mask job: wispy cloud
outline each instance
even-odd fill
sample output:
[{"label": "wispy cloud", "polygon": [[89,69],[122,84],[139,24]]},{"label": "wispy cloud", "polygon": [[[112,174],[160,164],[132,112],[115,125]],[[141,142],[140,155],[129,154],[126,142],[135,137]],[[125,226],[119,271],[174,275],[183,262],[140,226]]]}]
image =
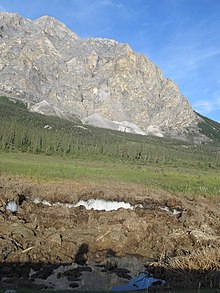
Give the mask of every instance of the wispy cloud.
[{"label": "wispy cloud", "polygon": [[204,115],[207,115],[215,111],[216,111],[220,110],[220,98],[215,99],[217,100],[200,100],[196,102],[191,106],[195,109],[194,110]]},{"label": "wispy cloud", "polygon": [[117,8],[122,8],[125,6],[120,3],[116,3],[111,0],[101,0],[100,3],[100,5],[109,6]]},{"label": "wispy cloud", "polygon": [[[172,25],[172,23],[170,27],[163,26],[165,27],[164,37],[162,46],[158,46],[157,50],[154,52],[150,52],[151,58],[153,58],[158,65],[162,66],[165,70],[166,74],[173,78],[177,78],[178,80],[185,77],[185,76],[193,71],[197,71],[199,66],[202,62],[206,62],[210,59],[217,56],[220,52],[219,45],[218,47],[219,40],[216,40],[217,36],[219,36],[218,29],[219,25],[214,22],[210,24],[207,20],[203,20],[197,23],[192,24],[188,25],[183,18],[183,20],[178,21],[178,26]],[[158,31],[158,39],[160,40],[162,32]],[[166,33],[169,31],[169,34]]]},{"label": "wispy cloud", "polygon": [[210,113],[214,110],[215,106],[215,102],[214,104],[212,101],[202,100],[204,101],[199,101],[193,105],[192,105],[195,111],[199,112],[200,113],[206,115]]},{"label": "wispy cloud", "polygon": [[[112,28],[118,25],[116,24],[124,19],[128,18],[129,14],[126,5],[123,5],[120,1],[110,0],[85,0],[81,1],[73,1],[73,8],[68,13],[68,18],[74,20],[73,28],[80,36],[85,37],[91,37],[100,36],[108,38],[110,34],[115,30]],[[77,27],[79,27],[79,32],[77,31]]]},{"label": "wispy cloud", "polygon": [[79,2],[75,2],[75,11],[72,11],[72,14],[78,16],[78,18],[82,20],[82,19],[86,18],[86,23],[90,23],[90,19],[96,18],[98,16],[96,15],[102,16],[102,13],[109,12],[108,9],[110,8],[112,9],[125,7],[123,5],[114,1],[110,0],[94,0],[92,1],[86,0],[83,1],[78,3]]}]

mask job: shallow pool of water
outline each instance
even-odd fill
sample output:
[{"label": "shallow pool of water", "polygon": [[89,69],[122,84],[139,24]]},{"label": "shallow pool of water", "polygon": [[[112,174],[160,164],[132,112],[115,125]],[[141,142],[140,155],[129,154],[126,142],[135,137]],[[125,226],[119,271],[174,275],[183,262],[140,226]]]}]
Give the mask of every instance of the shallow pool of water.
[{"label": "shallow pool of water", "polygon": [[220,289],[199,289],[201,290],[197,289],[193,289],[195,290],[174,290],[162,291],[165,293],[219,293],[220,291]]}]

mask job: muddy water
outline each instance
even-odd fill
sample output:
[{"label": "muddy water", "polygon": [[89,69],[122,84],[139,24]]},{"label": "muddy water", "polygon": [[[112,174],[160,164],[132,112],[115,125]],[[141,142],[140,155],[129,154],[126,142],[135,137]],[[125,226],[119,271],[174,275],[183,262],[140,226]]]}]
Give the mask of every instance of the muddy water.
[{"label": "muddy water", "polygon": [[219,293],[220,291],[220,289],[197,289],[195,290],[178,290],[162,291],[165,293]]}]

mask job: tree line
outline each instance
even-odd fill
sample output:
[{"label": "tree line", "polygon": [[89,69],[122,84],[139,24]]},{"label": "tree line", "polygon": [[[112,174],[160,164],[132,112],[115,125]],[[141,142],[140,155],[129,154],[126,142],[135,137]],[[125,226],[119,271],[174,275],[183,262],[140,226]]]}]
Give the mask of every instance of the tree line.
[{"label": "tree line", "polygon": [[9,101],[7,98],[0,99],[0,149],[7,152],[15,151],[28,152],[37,154],[41,153],[47,155],[60,155],[90,158],[92,157],[101,159],[106,158],[128,162],[135,164],[146,164],[150,163],[161,164],[170,164],[179,166],[190,165],[201,167],[206,166],[220,167],[220,156],[219,152],[204,146],[196,146],[188,144],[184,144],[178,141],[147,137],[117,132],[115,131],[80,125],[73,122],[55,117],[46,116],[35,113],[30,113],[22,103]]}]

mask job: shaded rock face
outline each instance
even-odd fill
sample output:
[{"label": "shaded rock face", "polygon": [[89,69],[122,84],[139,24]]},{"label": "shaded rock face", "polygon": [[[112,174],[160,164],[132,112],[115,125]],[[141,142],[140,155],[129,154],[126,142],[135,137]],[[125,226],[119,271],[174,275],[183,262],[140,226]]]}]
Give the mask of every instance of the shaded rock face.
[{"label": "shaded rock face", "polygon": [[44,100],[63,111],[67,111],[83,120],[95,114],[111,121],[132,123],[140,127],[143,132],[148,133],[149,127],[156,126],[162,129],[173,128],[178,130],[196,123],[197,119],[188,102],[181,94],[178,88],[172,80],[164,78],[160,70],[147,58],[135,52],[126,44],[119,43],[113,40],[96,38],[82,39],[57,20],[47,16],[42,17],[34,21],[21,18],[18,14],[10,13],[0,13],[0,50],[1,54],[0,63],[0,94],[15,98],[21,99],[33,105]]}]

